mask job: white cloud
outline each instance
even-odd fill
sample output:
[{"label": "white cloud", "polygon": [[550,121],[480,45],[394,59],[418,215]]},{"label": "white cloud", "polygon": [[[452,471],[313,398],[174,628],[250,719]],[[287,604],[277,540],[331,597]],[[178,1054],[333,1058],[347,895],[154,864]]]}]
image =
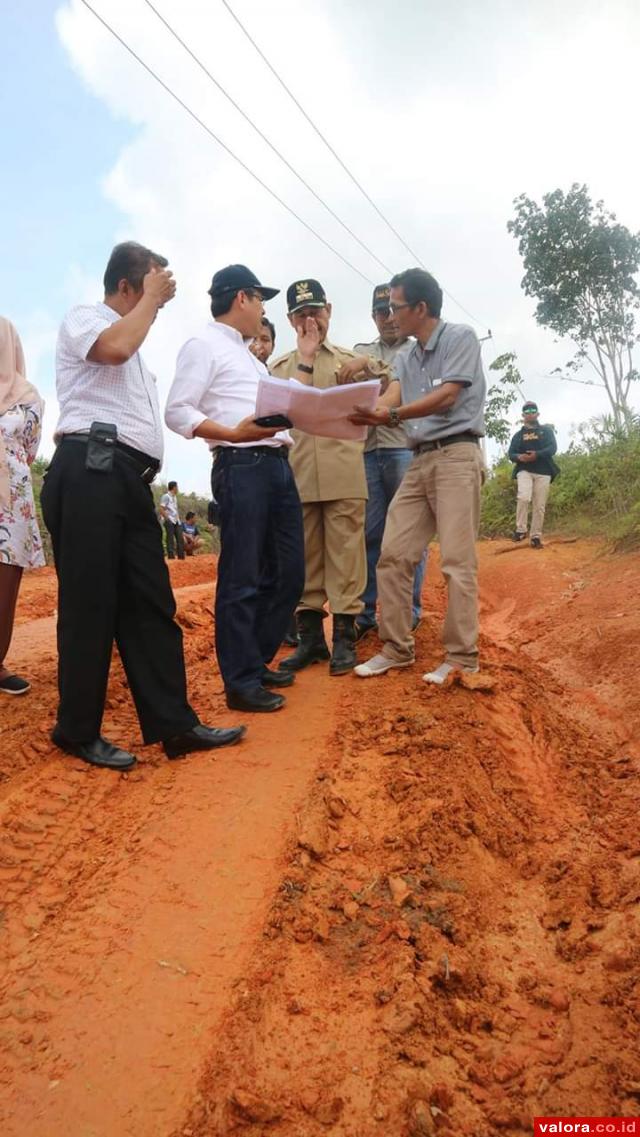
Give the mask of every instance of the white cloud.
[{"label": "white cloud", "polygon": [[[283,0],[264,6],[255,0],[235,0],[238,14],[329,139],[448,291],[494,331],[494,341],[485,347],[486,363],[505,350],[517,351],[529,398],[536,397],[566,444],[571,425],[607,408],[599,391],[542,378],[572,353],[534,325],[532,304],[520,291],[521,266],[514,240],[505,232],[513,197],[522,190],[534,196],[582,180],[632,227],[640,225],[637,148],[630,147],[639,19],[636,0],[610,0],[605,13],[591,0],[540,1],[527,7],[493,0],[481,7],[463,0],[447,5],[400,0],[392,8],[382,0],[356,6],[328,0],[300,9]],[[179,296],[158,319],[144,351],[166,394],[178,347],[207,317],[206,290],[213,270],[233,261],[247,262],[265,283],[283,287],[296,277],[315,276],[323,281],[334,304],[333,340],[348,345],[375,332],[369,318],[370,288],[292,219],[229,158],[116,43],[78,0],[72,0],[57,13],[59,35],[82,82],[112,110],[140,127],[105,181],[104,192],[124,215],[119,233],[105,233],[105,261],[113,241],[132,236],[168,255],[178,278]],[[154,0],[163,14],[310,183],[395,272],[412,261],[334,163],[219,3],[202,0]],[[296,182],[167,33],[142,0],[95,0],[96,7],[123,37],[239,156],[376,283],[387,275]],[[209,458],[203,444],[169,436],[166,473],[206,493]],[[268,306],[278,328],[278,350],[293,344],[281,295]],[[468,320],[451,301],[444,315]]]}]

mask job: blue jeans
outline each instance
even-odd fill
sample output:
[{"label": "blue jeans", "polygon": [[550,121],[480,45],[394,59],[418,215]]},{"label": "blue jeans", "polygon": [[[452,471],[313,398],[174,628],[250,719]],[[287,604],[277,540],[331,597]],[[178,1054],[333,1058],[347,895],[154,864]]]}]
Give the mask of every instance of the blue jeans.
[{"label": "blue jeans", "polygon": [[[364,603],[364,611],[358,618],[358,625],[370,626],[376,623],[376,612],[377,590],[376,574],[388,508],[413,458],[412,450],[402,448],[380,448],[365,453],[364,457],[368,491],[368,498],[365,522],[365,530],[367,557],[367,585],[361,599]],[[422,614],[421,594],[427,559],[426,551],[415,572],[412,607],[413,619],[418,620]]]},{"label": "blue jeans", "polygon": [[273,658],[285,634],[290,617],[302,593],[305,575],[302,512],[298,493],[288,461],[278,453],[264,446],[247,448],[219,448],[212,473],[212,491],[220,511],[220,552],[215,607],[217,656],[226,692],[247,691],[261,685],[263,669]]}]

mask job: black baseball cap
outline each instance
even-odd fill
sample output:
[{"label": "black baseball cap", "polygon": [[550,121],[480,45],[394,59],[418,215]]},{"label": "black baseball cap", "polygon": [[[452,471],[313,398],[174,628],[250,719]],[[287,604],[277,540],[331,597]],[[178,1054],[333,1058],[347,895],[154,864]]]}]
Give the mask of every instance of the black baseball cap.
[{"label": "black baseball cap", "polygon": [[315,279],[295,281],[288,287],[286,295],[288,312],[291,314],[304,307],[324,307],[327,303],[326,294],[321,284]]},{"label": "black baseball cap", "polygon": [[372,302],[372,311],[374,312],[385,309],[389,310],[390,298],[390,285],[386,283],[378,285],[374,288]]},{"label": "black baseball cap", "polygon": [[216,297],[231,292],[254,290],[260,291],[264,300],[269,300],[276,296],[280,290],[263,286],[253,272],[245,266],[240,264],[226,266],[213,275],[211,286],[208,292],[211,297]]},{"label": "black baseball cap", "polygon": [[527,401],[523,406],[523,414],[538,414],[538,408],[537,404],[533,401]]}]

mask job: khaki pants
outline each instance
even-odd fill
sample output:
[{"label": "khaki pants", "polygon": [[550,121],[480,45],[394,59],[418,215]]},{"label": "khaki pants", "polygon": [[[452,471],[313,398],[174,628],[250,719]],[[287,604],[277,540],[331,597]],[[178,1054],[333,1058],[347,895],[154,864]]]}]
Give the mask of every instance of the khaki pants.
[{"label": "khaki pants", "polygon": [[381,607],[380,636],[384,642],[383,653],[398,662],[412,661],[414,657],[414,639],[411,633],[413,575],[425,548],[438,532],[442,571],[448,584],[448,603],[443,632],[447,663],[475,668],[478,658],[477,561],[475,543],[478,531],[483,464],[480,447],[473,443],[457,443],[441,449],[417,455],[413,460],[389,508],[377,574],[378,592]]},{"label": "khaki pants", "polygon": [[517,475],[517,491],[516,530],[520,533],[526,533],[528,526],[528,519],[529,505],[532,504],[532,510],[530,536],[540,538],[542,534],[545,510],[551,482],[550,476],[526,471],[519,471]]},{"label": "khaki pants", "polygon": [[322,611],[326,602],[333,614],[359,615],[363,608],[361,597],[367,578],[366,553],[364,526],[366,503],[365,499],[343,499],[332,501],[303,504],[305,559],[305,585],[299,608]]}]

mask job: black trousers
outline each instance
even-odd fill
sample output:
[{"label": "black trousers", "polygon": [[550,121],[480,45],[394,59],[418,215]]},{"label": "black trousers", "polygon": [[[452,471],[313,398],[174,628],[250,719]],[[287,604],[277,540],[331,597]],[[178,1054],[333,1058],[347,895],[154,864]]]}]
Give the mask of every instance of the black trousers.
[{"label": "black trousers", "polygon": [[149,486],[140,479],[141,468],[117,450],[111,474],[85,470],[86,446],[73,440],[61,441],[46,475],[41,496],[44,521],[51,534],[58,580],[59,728],[68,740],[80,743],[94,740],[100,733],[114,639],[117,644],[139,718],[145,743],[153,743],[186,731],[199,722],[188,702],[181,630],[175,622],[175,603],[163,552],[161,531]]},{"label": "black trousers", "polygon": [[288,461],[277,452],[264,446],[251,448],[219,448],[212,473],[212,490],[220,511],[220,551],[216,597],[216,646],[219,664],[226,690],[239,692],[260,686],[263,667],[272,660],[284,636],[291,614],[299,599],[304,585],[304,540],[300,499]]},{"label": "black trousers", "polygon": [[175,559],[176,551],[177,550],[178,559],[185,559],[183,532],[181,525],[165,519],[164,525],[166,536],[166,549],[168,559]]}]

